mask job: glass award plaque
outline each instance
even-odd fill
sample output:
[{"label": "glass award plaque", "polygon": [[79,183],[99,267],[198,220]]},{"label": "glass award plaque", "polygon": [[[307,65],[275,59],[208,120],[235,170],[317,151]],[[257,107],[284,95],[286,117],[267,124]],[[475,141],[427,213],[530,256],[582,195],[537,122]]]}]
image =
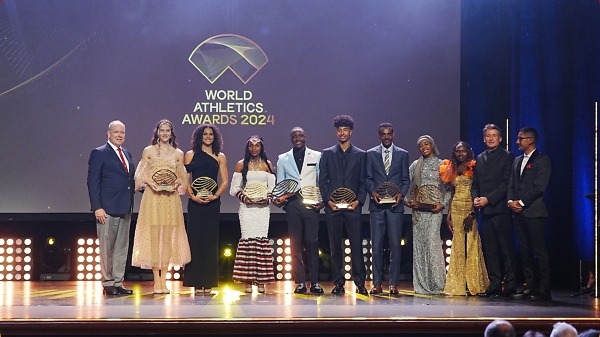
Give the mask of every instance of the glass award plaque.
[{"label": "glass award plaque", "polygon": [[297,190],[299,185],[297,181],[292,179],[284,179],[276,184],[272,192],[273,197],[279,199],[286,199],[291,196],[294,195]]},{"label": "glass award plaque", "polygon": [[177,175],[172,171],[168,169],[160,169],[153,174],[151,178],[155,182],[158,187],[158,191],[167,191],[171,192],[175,190],[175,185],[177,181]]},{"label": "glass award plaque", "polygon": [[217,183],[211,178],[202,176],[204,177],[199,177],[194,180],[191,185],[192,190],[194,191],[196,196],[205,198],[214,195],[214,191],[217,187]]},{"label": "glass award plaque", "polygon": [[247,183],[242,192],[245,196],[249,198],[253,202],[254,202],[266,199],[268,195],[268,190],[266,185],[262,183],[256,182]]},{"label": "glass award plaque", "polygon": [[351,203],[356,199],[356,194],[351,190],[347,188],[338,188],[332,192],[331,197],[330,195],[330,200],[333,201],[337,208],[343,210],[349,208]]},{"label": "glass award plaque", "polygon": [[400,189],[397,185],[390,181],[386,181],[376,188],[376,191],[379,196],[379,204],[393,204],[397,203],[396,198],[399,193],[400,195]]},{"label": "glass award plaque", "polygon": [[321,194],[319,187],[313,186],[306,186],[302,188],[301,188],[300,192],[299,192],[303,199],[303,204],[308,206],[312,206],[320,204],[323,202]]},{"label": "glass award plaque", "polygon": [[438,187],[434,185],[422,185],[420,186],[413,186],[411,193],[411,197],[410,201],[418,206],[417,208],[428,210],[434,209],[436,204],[441,203],[443,197],[442,193]]}]

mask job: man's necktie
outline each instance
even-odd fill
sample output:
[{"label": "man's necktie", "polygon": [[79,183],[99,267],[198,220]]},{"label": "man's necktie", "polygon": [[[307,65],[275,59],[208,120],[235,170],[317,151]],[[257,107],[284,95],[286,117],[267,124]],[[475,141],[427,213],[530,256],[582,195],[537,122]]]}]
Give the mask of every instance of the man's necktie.
[{"label": "man's necktie", "polygon": [[120,159],[124,168],[125,168],[126,172],[129,173],[127,164],[123,155],[122,149],[119,147],[117,148],[119,155]]},{"label": "man's necktie", "polygon": [[390,161],[389,150],[385,150],[384,153],[384,168],[387,176],[389,174],[390,168]]}]

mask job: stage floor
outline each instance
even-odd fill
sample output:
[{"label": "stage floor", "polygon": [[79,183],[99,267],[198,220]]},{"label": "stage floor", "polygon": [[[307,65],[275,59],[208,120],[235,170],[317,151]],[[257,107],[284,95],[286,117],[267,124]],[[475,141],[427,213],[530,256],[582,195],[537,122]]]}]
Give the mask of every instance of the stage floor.
[{"label": "stage floor", "polygon": [[474,296],[465,297],[425,296],[413,294],[411,282],[403,283],[400,296],[379,295],[375,296],[356,295],[352,282],[346,282],[346,294],[342,296],[329,295],[332,285],[322,284],[327,292],[323,295],[293,295],[294,283],[287,281],[268,285],[266,294],[245,294],[240,284],[223,284],[209,295],[198,295],[178,281],[169,281],[172,293],[167,295],[154,295],[151,281],[127,282],[126,286],[134,290],[134,294],[127,296],[104,296],[99,281],[48,281],[0,282],[0,332],[1,336],[20,335],[129,335],[154,333],[160,335],[211,334],[341,334],[358,333],[369,335],[381,334],[480,335],[491,320],[499,318],[511,321],[520,333],[533,329],[549,333],[554,322],[567,321],[581,330],[600,327],[599,300],[588,295],[573,297],[566,291],[553,291],[553,302],[542,303],[504,299],[487,299]]}]

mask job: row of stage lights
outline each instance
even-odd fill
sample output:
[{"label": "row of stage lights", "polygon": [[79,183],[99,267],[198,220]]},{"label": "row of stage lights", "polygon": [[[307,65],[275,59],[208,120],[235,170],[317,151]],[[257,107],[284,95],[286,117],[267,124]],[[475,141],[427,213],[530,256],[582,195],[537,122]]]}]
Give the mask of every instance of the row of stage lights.
[{"label": "row of stage lights", "polygon": [[[32,279],[32,238],[10,238],[6,239],[0,238],[0,281],[27,281]],[[89,281],[102,279],[101,271],[98,238],[79,238],[77,241],[76,280],[85,280]],[[292,280],[292,260],[290,242],[289,238],[285,239],[271,239],[270,241],[273,246],[275,274],[276,280]],[[43,267],[57,269],[54,271],[65,276],[60,280],[70,280],[69,270],[70,250],[66,249],[62,250],[63,259],[55,258],[55,262],[47,255],[56,253],[59,248],[54,238],[49,238],[45,241],[44,250],[40,256]],[[372,258],[371,241],[364,239],[362,243],[362,251],[367,272],[367,279],[372,281]],[[346,280],[351,280],[351,248],[347,238],[344,242],[344,276]],[[183,276],[183,269],[178,266],[170,266],[167,275],[168,280],[180,280]],[[447,270],[450,260],[452,240],[446,240],[443,246],[446,265]],[[223,259],[233,259],[235,254],[234,250],[230,245],[223,249],[222,255]],[[44,277],[44,270],[42,270],[41,280],[54,280],[59,278],[48,276]],[[402,238],[401,245],[405,245],[406,241]],[[323,254],[319,251],[319,255]],[[63,266],[66,262],[67,266]]]},{"label": "row of stage lights", "polygon": [[6,239],[0,238],[0,281],[27,281],[31,279],[32,260],[31,256],[32,250],[32,240],[28,238],[24,239],[19,238],[15,239],[11,238]]},{"label": "row of stage lights", "polygon": [[[79,238],[77,241],[78,248],[77,249],[77,272],[76,276],[77,280],[84,280],[88,281],[93,280],[102,280],[99,247],[99,242],[97,238]],[[182,277],[181,267],[177,266],[169,266],[166,278],[169,280],[180,280]]]}]

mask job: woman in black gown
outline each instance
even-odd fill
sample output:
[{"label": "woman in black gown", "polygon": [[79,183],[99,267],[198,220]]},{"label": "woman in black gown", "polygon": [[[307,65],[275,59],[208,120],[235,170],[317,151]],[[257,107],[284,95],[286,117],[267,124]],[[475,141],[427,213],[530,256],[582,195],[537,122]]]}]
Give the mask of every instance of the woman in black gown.
[{"label": "woman in black gown", "polygon": [[[210,293],[213,287],[218,287],[218,242],[220,214],[220,195],[227,190],[228,182],[228,175],[226,157],[221,151],[223,145],[221,134],[217,126],[210,124],[202,124],[197,127],[192,136],[192,149],[185,154],[185,167],[190,176],[190,183],[187,191],[189,196],[188,209],[187,233],[191,251],[191,262],[186,265],[184,271],[183,285],[195,288],[196,294]],[[208,182],[204,177],[210,178],[215,183]],[[204,193],[203,189],[208,189],[208,193]]]}]

